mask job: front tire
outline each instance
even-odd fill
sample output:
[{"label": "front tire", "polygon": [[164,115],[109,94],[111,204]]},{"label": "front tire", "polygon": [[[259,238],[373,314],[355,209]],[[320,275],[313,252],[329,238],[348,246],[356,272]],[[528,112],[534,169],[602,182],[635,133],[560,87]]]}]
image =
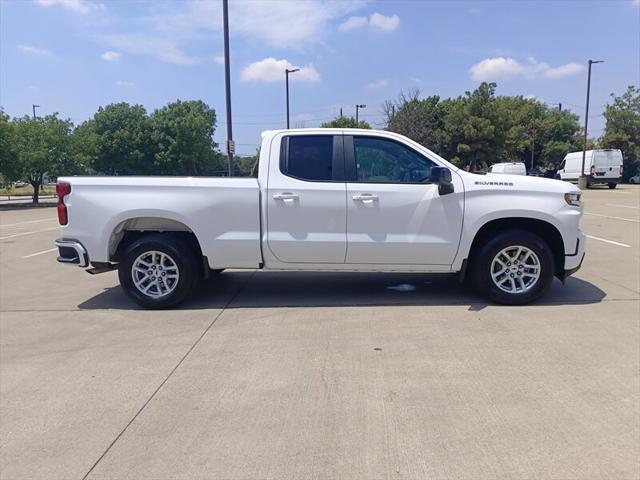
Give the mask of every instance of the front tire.
[{"label": "front tire", "polygon": [[126,294],[138,304],[149,309],[163,309],[175,306],[186,299],[189,294],[194,290],[200,277],[196,257],[186,242],[167,234],[150,234],[137,240],[127,247],[123,255],[123,260],[119,265],[119,278],[121,286]]},{"label": "front tire", "polygon": [[543,295],[550,285],[553,279],[555,268],[554,258],[551,250],[545,241],[540,237],[526,230],[510,229],[496,234],[485,240],[478,250],[474,255],[474,274],[476,287],[491,300],[497,303],[508,305],[523,305],[531,302]]},{"label": "front tire", "polygon": [[610,182],[612,183],[608,183],[608,188],[611,189],[615,189],[617,187],[617,183],[616,183]]}]

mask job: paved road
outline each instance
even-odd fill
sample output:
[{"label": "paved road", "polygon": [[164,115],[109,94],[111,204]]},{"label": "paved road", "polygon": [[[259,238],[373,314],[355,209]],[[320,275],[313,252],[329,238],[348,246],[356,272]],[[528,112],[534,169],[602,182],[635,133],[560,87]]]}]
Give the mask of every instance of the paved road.
[{"label": "paved road", "polygon": [[[446,276],[403,274],[278,273],[229,271],[206,284],[198,297],[177,311],[140,311],[120,293],[115,272],[91,277],[80,269],[56,265],[52,242],[56,235],[55,209],[0,211],[0,475],[1,479],[160,478],[508,478],[607,479],[640,477],[640,187],[622,186],[615,190],[588,190],[583,228],[590,237],[584,268],[535,306],[517,307],[490,306]],[[416,290],[392,288],[411,284]]]}]

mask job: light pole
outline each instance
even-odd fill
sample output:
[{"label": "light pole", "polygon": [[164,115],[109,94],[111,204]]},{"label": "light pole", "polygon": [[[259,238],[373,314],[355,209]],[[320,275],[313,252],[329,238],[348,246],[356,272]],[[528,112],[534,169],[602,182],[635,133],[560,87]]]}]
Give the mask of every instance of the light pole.
[{"label": "light pole", "polygon": [[578,185],[580,189],[585,189],[587,186],[587,181],[586,177],[584,173],[585,163],[587,144],[588,127],[589,109],[590,87],[591,77],[591,68],[592,64],[602,63],[605,61],[601,60],[594,61],[589,58],[588,65],[588,81],[587,85],[586,106],[585,117],[584,136],[583,149],[581,169]]},{"label": "light pole", "polygon": [[363,108],[367,108],[365,104],[357,104],[356,107],[356,118],[355,116],[356,122],[356,128],[359,128],[359,109]]},{"label": "light pole", "polygon": [[39,105],[34,104],[32,105],[33,119],[36,119],[36,108],[38,108],[41,106]]},{"label": "light pole", "polygon": [[225,68],[226,105],[227,135],[228,170],[229,177],[233,176],[233,158],[235,151],[235,145],[233,141],[232,128],[231,96],[230,75],[229,33],[228,14],[228,0],[223,0],[223,26],[224,46]]},{"label": "light pole", "polygon": [[289,75],[290,73],[294,73],[300,70],[299,68],[296,68],[292,69],[285,69],[286,85],[286,121],[287,129],[291,128],[290,127],[290,123],[289,102]]}]

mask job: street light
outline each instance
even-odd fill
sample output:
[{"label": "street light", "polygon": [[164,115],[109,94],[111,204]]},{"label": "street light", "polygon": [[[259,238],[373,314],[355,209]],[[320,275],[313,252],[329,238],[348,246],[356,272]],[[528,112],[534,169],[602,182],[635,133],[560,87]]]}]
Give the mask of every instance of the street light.
[{"label": "street light", "polygon": [[228,0],[223,0],[223,26],[224,46],[225,68],[226,106],[227,132],[228,173],[229,177],[233,176],[233,158],[235,151],[235,145],[233,141],[232,128],[231,97],[230,74],[229,34],[228,13]]},{"label": "street light", "polygon": [[291,128],[290,127],[290,123],[289,102],[289,74],[297,72],[301,69],[297,68],[293,68],[295,69],[285,69],[286,83],[286,121],[287,129]]},{"label": "street light", "polygon": [[592,64],[602,63],[605,61],[601,60],[594,61],[589,58],[588,65],[588,81],[587,86],[586,105],[585,118],[584,135],[583,150],[581,172],[579,177],[579,181],[578,185],[580,189],[585,189],[587,186],[587,181],[586,177],[584,173],[587,143],[589,109],[590,90],[591,74],[591,68]]},{"label": "street light", "polygon": [[38,108],[41,106],[39,105],[33,104],[32,107],[33,115],[33,119],[36,119],[36,108]]},{"label": "street light", "polygon": [[363,108],[367,108],[365,104],[358,104],[360,105],[356,105],[356,128],[359,128],[359,109]]}]

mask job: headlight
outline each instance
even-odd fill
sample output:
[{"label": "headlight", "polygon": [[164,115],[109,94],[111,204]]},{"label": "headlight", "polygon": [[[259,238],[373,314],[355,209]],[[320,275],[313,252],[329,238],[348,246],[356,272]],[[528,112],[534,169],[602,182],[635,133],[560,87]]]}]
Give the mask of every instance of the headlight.
[{"label": "headlight", "polygon": [[565,202],[569,205],[578,207],[582,206],[580,201],[581,197],[581,193],[565,193],[564,196]]}]

